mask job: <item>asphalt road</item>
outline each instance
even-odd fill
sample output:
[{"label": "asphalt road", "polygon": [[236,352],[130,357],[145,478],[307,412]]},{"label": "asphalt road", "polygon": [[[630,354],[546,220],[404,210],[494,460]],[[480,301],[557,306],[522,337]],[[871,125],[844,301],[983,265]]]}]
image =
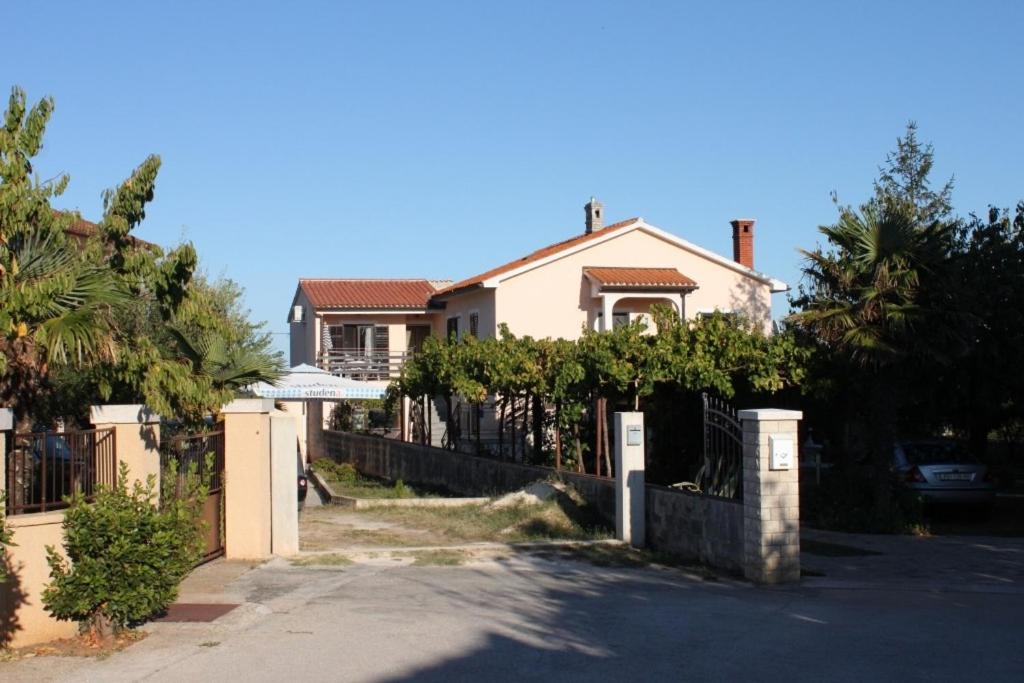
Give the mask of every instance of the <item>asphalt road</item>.
[{"label": "asphalt road", "polygon": [[[418,567],[386,558],[342,568],[307,568],[279,559],[250,571],[236,568],[222,594],[201,596],[210,600],[243,602],[239,608],[211,624],[152,624],[148,639],[103,661],[42,658],[0,665],[3,680],[146,681],[218,680],[231,681],[569,681],[753,680],[808,681],[1021,680],[1024,676],[1022,612],[1024,593],[1019,586],[977,586],[965,591],[887,586],[766,589],[724,581],[704,581],[670,570],[600,568],[580,562],[519,557],[454,567]],[[223,583],[213,577],[205,583],[210,591]]]}]

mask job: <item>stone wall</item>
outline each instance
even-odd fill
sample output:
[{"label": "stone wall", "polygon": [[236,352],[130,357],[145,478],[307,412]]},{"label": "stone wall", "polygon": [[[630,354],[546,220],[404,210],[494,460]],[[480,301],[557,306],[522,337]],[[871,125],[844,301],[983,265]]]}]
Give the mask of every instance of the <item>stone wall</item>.
[{"label": "stone wall", "polygon": [[742,502],[710,497],[651,484],[646,485],[646,525],[647,543],[651,548],[681,556],[697,558],[705,564],[734,572],[742,572],[744,559],[744,507]]},{"label": "stone wall", "polygon": [[[614,480],[540,467],[509,463],[406,442],[334,431],[323,431],[327,455],[336,461],[351,463],[360,473],[391,480],[441,487],[462,495],[489,495],[517,489],[531,482],[556,475],[573,486],[607,520],[615,522],[615,491]],[[649,484],[646,488],[646,522],[647,544],[653,549],[693,558],[728,571],[742,571],[743,553],[743,505],[739,502],[716,499]]]},{"label": "stone wall", "polygon": [[613,520],[615,511],[614,484],[612,480],[547,468],[504,462],[417,444],[344,432],[324,430],[323,435],[327,455],[335,461],[351,463],[359,472],[375,477],[443,488],[457,494],[470,496],[499,494],[518,489],[530,483],[556,474],[569,483],[605,518]]}]

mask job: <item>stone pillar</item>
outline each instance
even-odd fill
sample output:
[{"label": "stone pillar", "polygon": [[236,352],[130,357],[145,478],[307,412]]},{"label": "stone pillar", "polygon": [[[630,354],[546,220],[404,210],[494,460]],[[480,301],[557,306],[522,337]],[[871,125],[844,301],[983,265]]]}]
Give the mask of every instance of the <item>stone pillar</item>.
[{"label": "stone pillar", "polygon": [[614,417],[615,440],[614,451],[615,460],[616,522],[616,538],[641,548],[645,543],[645,457],[643,412],[615,412]]},{"label": "stone pillar", "polygon": [[223,427],[225,443],[224,501],[225,553],[226,559],[264,559],[270,557],[272,549],[271,478],[271,443],[270,412],[274,410],[274,401],[270,399],[236,399],[225,406],[218,415]]},{"label": "stone pillar", "polygon": [[276,555],[292,556],[299,551],[297,479],[299,468],[299,455],[297,451],[297,432],[295,419],[286,412],[275,411],[270,414],[270,458],[271,554]]},{"label": "stone pillar", "polygon": [[113,428],[118,466],[123,462],[128,465],[130,478],[145,482],[150,475],[155,476],[158,492],[160,484],[160,463],[159,446],[160,434],[159,417],[144,406],[139,404],[90,406],[90,421],[96,429]]},{"label": "stone pillar", "polygon": [[800,546],[798,444],[798,421],[803,418],[800,411],[770,409],[738,410],[743,432],[743,480],[745,576],[752,581],[769,584],[798,581],[800,577]]}]

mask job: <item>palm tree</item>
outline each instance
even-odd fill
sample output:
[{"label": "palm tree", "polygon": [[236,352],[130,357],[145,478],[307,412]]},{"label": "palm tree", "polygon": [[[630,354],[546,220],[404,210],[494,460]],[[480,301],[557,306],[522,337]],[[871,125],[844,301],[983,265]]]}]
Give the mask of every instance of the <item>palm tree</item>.
[{"label": "palm tree", "polygon": [[801,310],[791,315],[789,320],[828,348],[845,356],[858,365],[878,368],[898,361],[922,347],[918,334],[922,326],[934,312],[922,306],[920,300],[922,278],[933,273],[949,233],[948,225],[938,222],[925,226],[916,224],[910,212],[895,204],[880,206],[865,206],[860,213],[848,208],[842,210],[837,224],[819,229],[833,247],[831,251],[801,251],[807,261],[802,273],[809,281],[809,289],[794,302]]},{"label": "palm tree", "polygon": [[109,269],[82,258],[76,246],[61,232],[30,225],[0,234],[0,331],[0,401],[6,406],[14,408],[20,420],[24,420],[35,396],[43,388],[52,369],[58,366],[79,366],[92,361],[112,358],[117,352],[110,318],[112,310],[128,300],[128,294]]},{"label": "palm tree", "polygon": [[234,391],[257,382],[274,382],[282,376],[283,370],[280,358],[261,349],[254,349],[240,344],[230,348],[223,335],[211,331],[186,330],[183,326],[169,325],[168,329],[179,350],[191,365],[194,374],[208,378],[213,388],[219,391]]}]

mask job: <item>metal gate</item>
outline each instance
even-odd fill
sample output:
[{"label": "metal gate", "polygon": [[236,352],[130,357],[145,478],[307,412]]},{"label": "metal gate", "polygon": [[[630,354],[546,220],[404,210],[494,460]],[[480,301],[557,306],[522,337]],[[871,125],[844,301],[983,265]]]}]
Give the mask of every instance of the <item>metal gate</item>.
[{"label": "metal gate", "polygon": [[224,521],[224,431],[217,431],[195,435],[174,437],[164,444],[161,450],[162,470],[166,475],[172,459],[176,461],[178,482],[174,490],[175,495],[180,495],[185,487],[186,481],[191,469],[209,486],[209,492],[203,506],[203,519],[206,531],[205,548],[202,563],[223,555],[225,544]]},{"label": "metal gate", "polygon": [[735,409],[724,400],[702,393],[703,411],[703,456],[702,463],[695,478],[695,482],[704,494],[727,498],[742,499],[742,426]]},{"label": "metal gate", "polygon": [[91,500],[100,485],[113,486],[116,480],[117,472],[114,429],[107,429],[13,434],[6,452],[6,513],[12,515],[59,510],[68,507],[67,497],[76,494]]}]

